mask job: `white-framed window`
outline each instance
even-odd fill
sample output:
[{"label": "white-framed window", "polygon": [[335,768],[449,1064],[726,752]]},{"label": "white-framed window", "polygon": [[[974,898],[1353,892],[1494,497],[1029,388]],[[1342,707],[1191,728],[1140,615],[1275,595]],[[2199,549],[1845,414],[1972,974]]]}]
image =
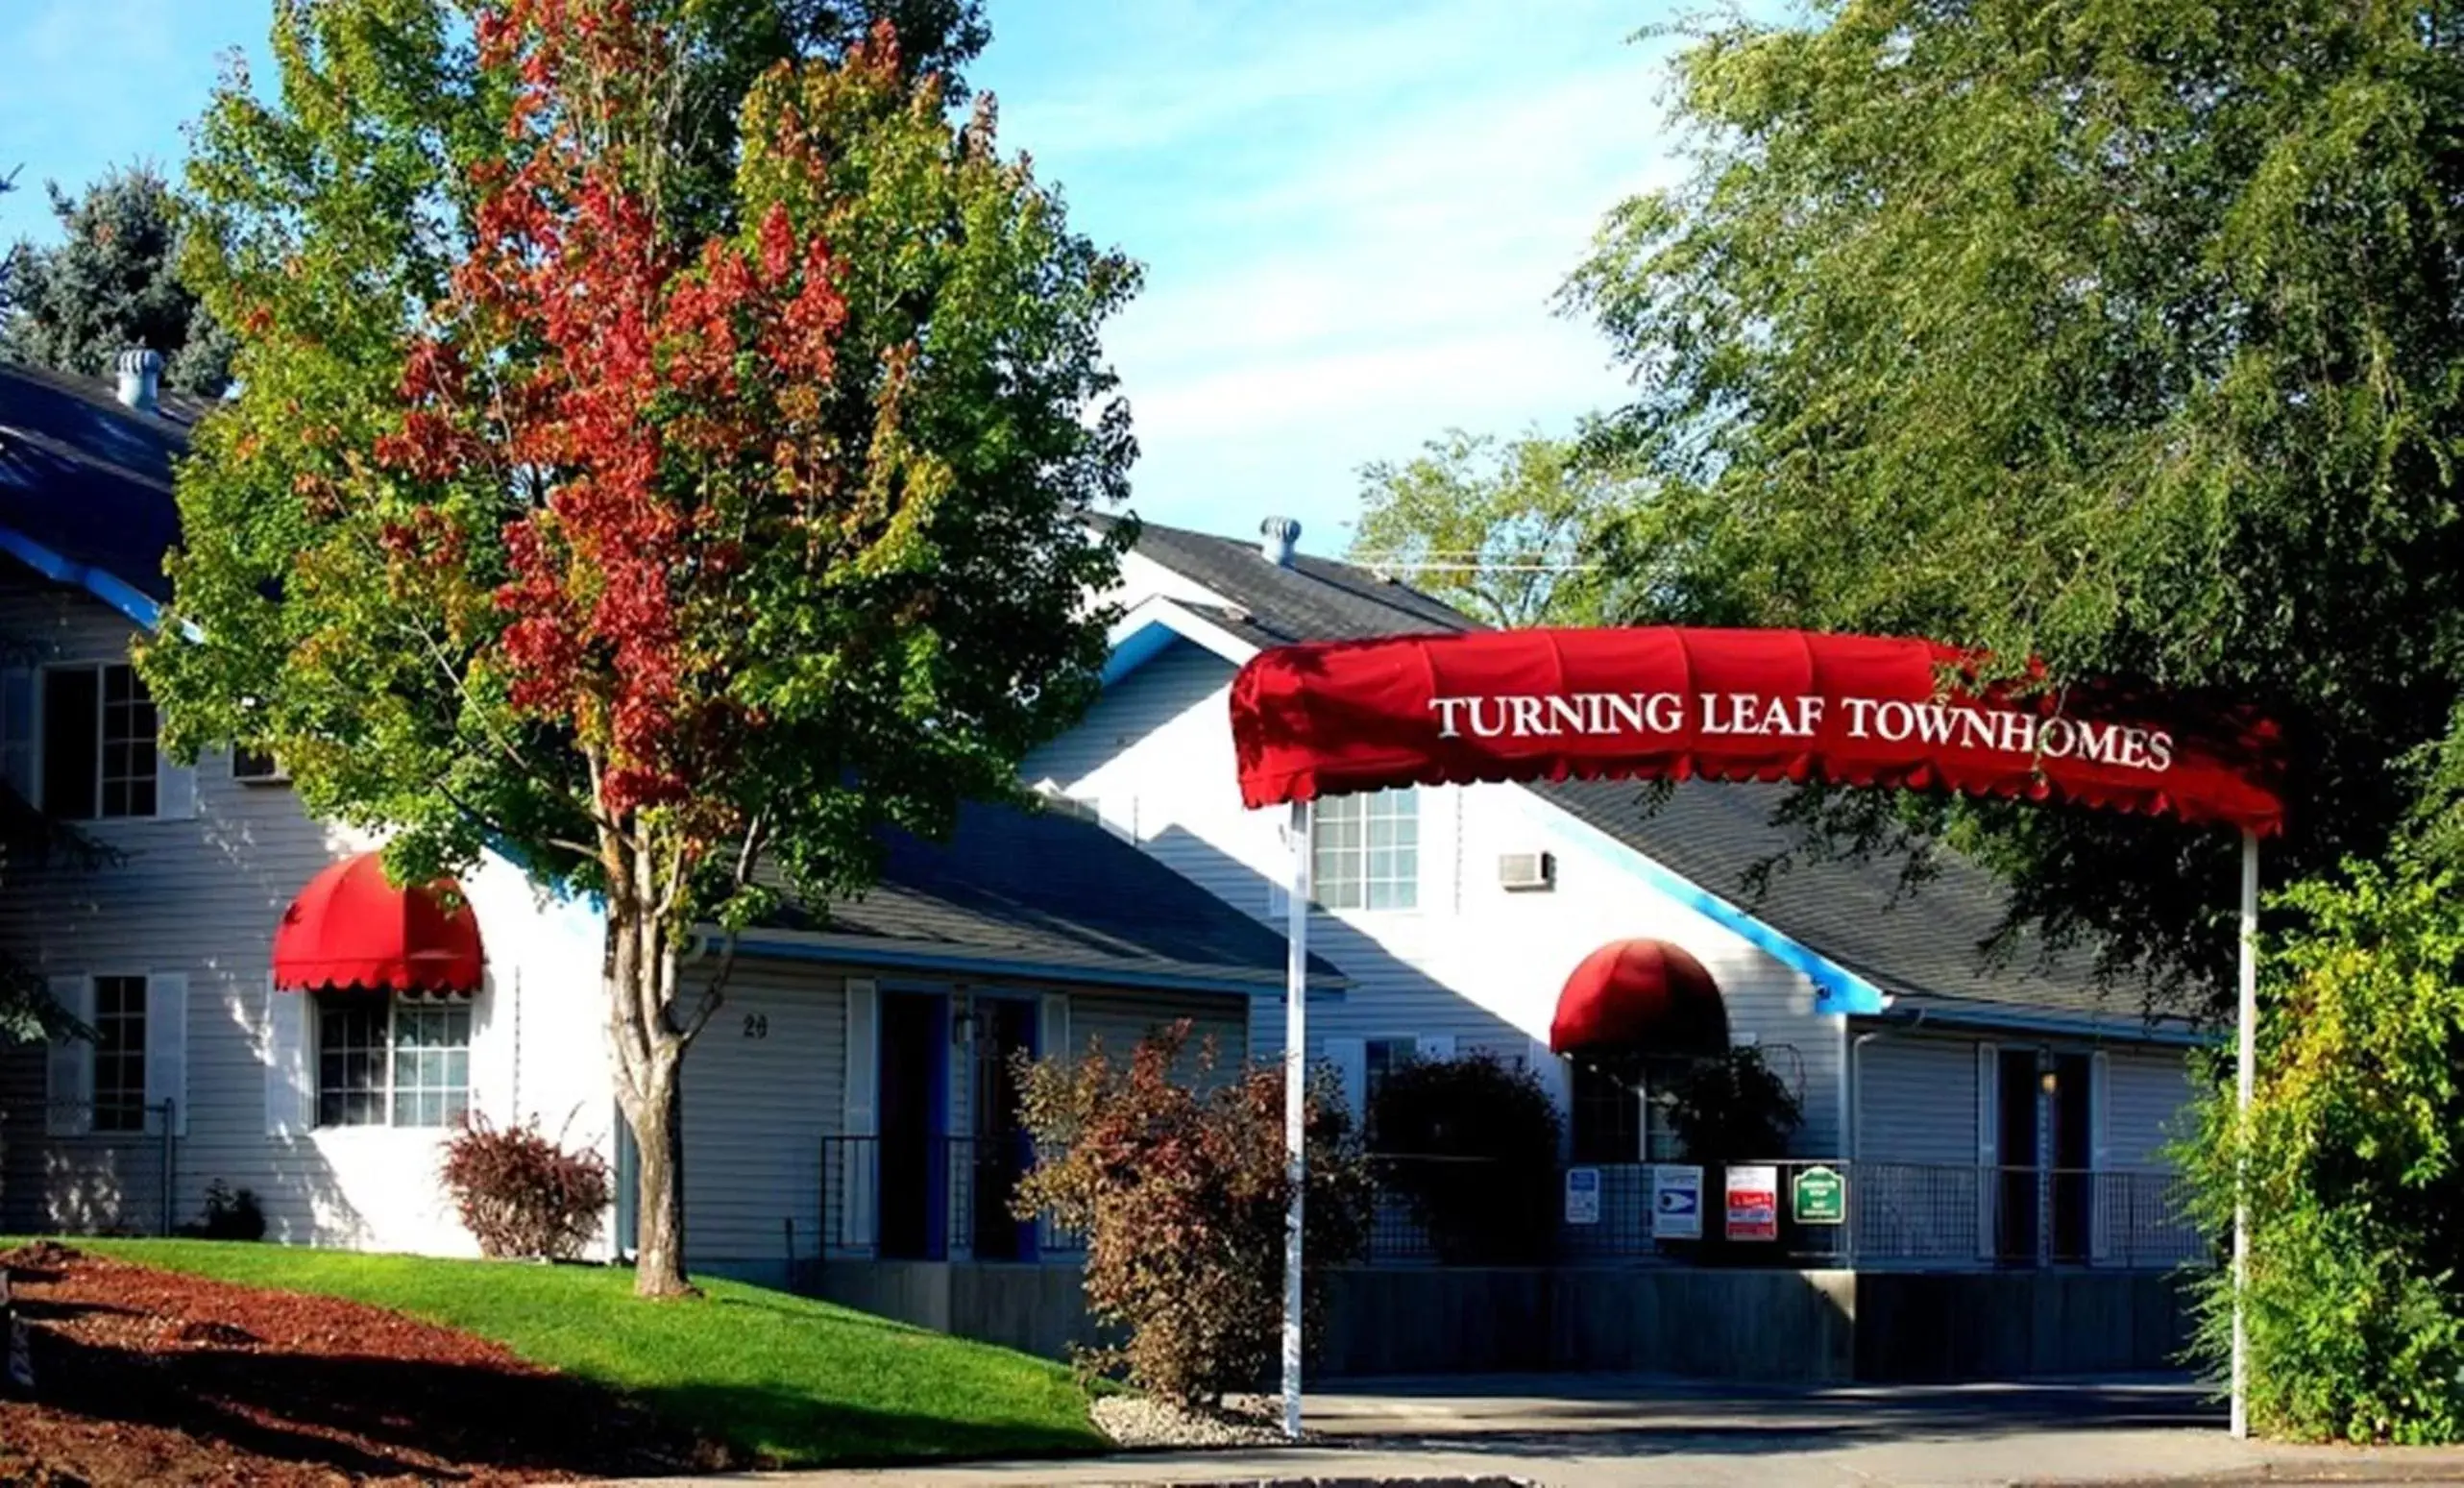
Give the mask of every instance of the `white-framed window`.
[{"label": "white-framed window", "polygon": [[321,1127],[380,1126],[436,1128],[459,1124],[470,1109],[471,1004],[467,998],[428,998],[361,993],[319,993],[316,1010],[316,1124]]},{"label": "white-framed window", "polygon": [[154,702],[132,666],[124,664],[52,666],[41,673],[42,804],[53,815],[69,819],[150,817],[158,814],[157,718]]},{"label": "white-framed window", "polygon": [[97,1037],[91,1050],[92,1132],[135,1132],[145,1130],[148,979],[140,975],[111,975],[93,978],[91,1022]]},{"label": "white-framed window", "polygon": [[1408,910],[1417,908],[1418,871],[1418,800],[1415,789],[1407,787],[1367,793],[1321,798],[1312,809],[1312,881],[1317,906],[1327,909]]}]

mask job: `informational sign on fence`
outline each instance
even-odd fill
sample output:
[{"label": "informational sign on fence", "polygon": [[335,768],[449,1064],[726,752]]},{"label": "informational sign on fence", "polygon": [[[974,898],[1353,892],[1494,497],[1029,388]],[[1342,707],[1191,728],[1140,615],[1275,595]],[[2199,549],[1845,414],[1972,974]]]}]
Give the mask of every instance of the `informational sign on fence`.
[{"label": "informational sign on fence", "polygon": [[1774,1165],[1732,1165],[1726,1171],[1726,1237],[1732,1241],[1775,1241],[1778,1236],[1778,1171]]},{"label": "informational sign on fence", "polygon": [[1792,1185],[1792,1213],[1794,1222],[1800,1225],[1837,1226],[1844,1222],[1845,1190],[1843,1179],[1835,1169],[1818,1164],[1796,1173]]},{"label": "informational sign on fence", "polygon": [[1701,1238],[1701,1194],[1703,1172],[1700,1166],[1661,1163],[1651,1167],[1652,1199],[1651,1232],[1654,1239],[1677,1239],[1694,1240]]},{"label": "informational sign on fence", "polygon": [[1601,1172],[1596,1167],[1570,1167],[1564,1174],[1564,1223],[1573,1226],[1597,1226],[1600,1221]]}]

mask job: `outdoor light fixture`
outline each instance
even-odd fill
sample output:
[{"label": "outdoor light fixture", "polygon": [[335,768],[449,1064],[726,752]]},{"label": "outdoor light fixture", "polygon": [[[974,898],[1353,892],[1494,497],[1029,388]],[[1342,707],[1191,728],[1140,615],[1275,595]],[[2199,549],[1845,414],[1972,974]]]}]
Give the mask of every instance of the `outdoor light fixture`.
[{"label": "outdoor light fixture", "polygon": [[955,1008],[951,1023],[953,1046],[965,1047],[972,1043],[976,1023],[976,1014],[970,1005],[959,1002]]},{"label": "outdoor light fixture", "polygon": [[2047,1068],[2040,1076],[2040,1088],[2045,1096],[2050,1097],[2056,1095],[2058,1088],[2058,1076],[2056,1071]]}]

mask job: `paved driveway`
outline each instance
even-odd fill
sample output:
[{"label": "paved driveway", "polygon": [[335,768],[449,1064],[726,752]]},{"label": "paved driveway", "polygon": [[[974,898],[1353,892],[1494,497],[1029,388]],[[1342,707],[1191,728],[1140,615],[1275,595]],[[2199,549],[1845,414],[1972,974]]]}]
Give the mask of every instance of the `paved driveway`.
[{"label": "paved driveway", "polygon": [[768,1479],[806,1485],[949,1485],[958,1488],[1032,1484],[1105,1485],[1503,1480],[1591,1488],[1612,1485],[1735,1485],[1772,1488],[1890,1484],[2123,1483],[2184,1479],[2464,1482],[2464,1453],[2370,1452],[2235,1444],[2225,1434],[2223,1413],[2194,1386],[2166,1379],[1991,1386],[1739,1390],[1622,1376],[1521,1376],[1349,1381],[1309,1399],[1310,1424],[1321,1439],[1310,1446],[1232,1453],[1137,1453],[1091,1461],[1006,1463],[853,1474],[779,1475]]}]

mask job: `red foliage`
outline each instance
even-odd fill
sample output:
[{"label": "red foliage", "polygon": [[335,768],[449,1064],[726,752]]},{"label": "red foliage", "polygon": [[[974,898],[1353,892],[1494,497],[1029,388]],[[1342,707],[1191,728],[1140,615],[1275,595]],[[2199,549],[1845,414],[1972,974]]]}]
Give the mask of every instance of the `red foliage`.
[{"label": "red foliage", "polygon": [[[660,72],[646,61],[666,39],[622,0],[508,0],[478,22],[484,61],[522,79],[511,123],[519,163],[481,171],[476,246],[454,273],[451,299],[404,366],[402,426],[378,446],[379,461],[417,479],[435,481],[480,470],[512,486],[546,484],[505,531],[511,573],[494,598],[507,617],[501,654],[517,711],[574,722],[601,768],[599,800],[613,814],[683,799],[694,778],[727,765],[730,740],[753,725],[697,668],[705,626],[745,600],[724,588],[741,567],[743,518],[701,493],[725,488],[744,500],[785,502],[795,520],[836,484],[807,449],[825,449],[815,392],[831,384],[846,313],[829,243],[772,208],[748,245],[715,238],[692,253],[662,230],[629,121],[658,116],[628,92]],[[448,533],[404,531],[398,559],[439,563],[460,548]]]},{"label": "red foliage", "polygon": [[605,1160],[593,1151],[569,1152],[531,1127],[497,1128],[476,1116],[449,1146],[441,1176],[464,1224],[489,1257],[573,1258],[596,1236],[598,1222],[613,1198],[612,1174]]}]

